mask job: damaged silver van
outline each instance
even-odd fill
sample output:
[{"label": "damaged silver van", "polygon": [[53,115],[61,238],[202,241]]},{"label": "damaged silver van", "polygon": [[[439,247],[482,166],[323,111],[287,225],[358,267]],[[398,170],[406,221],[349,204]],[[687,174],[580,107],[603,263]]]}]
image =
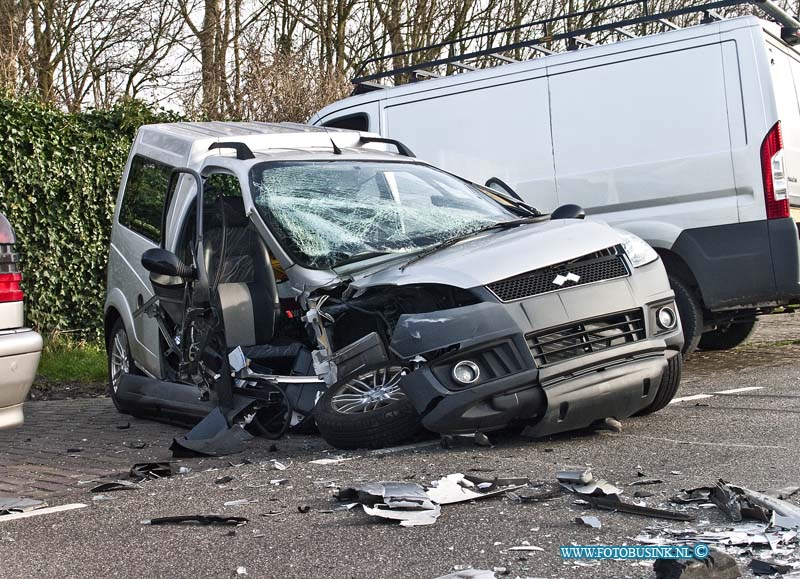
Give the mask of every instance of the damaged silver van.
[{"label": "damaged silver van", "polygon": [[508,194],[500,181],[494,190],[471,183],[417,160],[404,144],[365,133],[288,124],[214,122],[151,125],[140,128],[124,172],[113,220],[105,313],[111,396],[120,411],[194,422],[215,411],[232,428],[234,424],[272,438],[314,420],[325,440],[340,448],[376,447],[399,443],[423,428],[440,433],[484,432],[520,424],[541,435],[585,427],[599,419],[655,412],[670,402],[680,383],[682,334],[673,294],[658,255],[639,238],[597,222],[584,222],[581,208],[567,205],[546,216]]}]

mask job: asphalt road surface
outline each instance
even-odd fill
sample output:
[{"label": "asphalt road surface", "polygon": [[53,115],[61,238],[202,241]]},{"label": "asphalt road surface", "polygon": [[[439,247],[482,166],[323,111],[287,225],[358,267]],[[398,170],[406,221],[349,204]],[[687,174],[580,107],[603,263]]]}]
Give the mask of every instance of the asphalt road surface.
[{"label": "asphalt road surface", "polygon": [[[674,508],[667,499],[682,489],[712,484],[720,478],[761,491],[800,484],[800,451],[798,445],[800,401],[797,333],[799,314],[769,318],[749,344],[728,353],[697,353],[687,365],[678,401],[655,415],[623,420],[623,432],[586,432],[539,440],[493,436],[493,448],[468,444],[444,450],[433,440],[392,452],[333,452],[316,437],[291,437],[277,442],[277,450],[270,451],[270,441],[255,440],[245,453],[225,460],[183,461],[193,472],[143,484],[141,489],[106,494],[107,500],[92,500],[86,480],[114,476],[139,459],[168,457],[167,444],[182,429],[131,419],[130,429],[116,429],[130,419],[115,415],[107,400],[80,401],[90,406],[62,406],[60,416],[47,401],[29,404],[29,425],[13,433],[0,433],[0,449],[29,448],[33,458],[0,450],[0,475],[52,504],[85,503],[85,508],[0,523],[0,577],[232,577],[359,579],[437,578],[465,565],[481,569],[505,568],[508,577],[569,578],[654,577],[651,561],[605,561],[588,568],[561,559],[559,545],[631,545],[643,530],[667,528],[724,529],[731,526],[718,509],[690,509],[697,519],[687,523],[596,510],[574,503],[576,495],[564,494],[546,502],[517,504],[505,497],[445,506],[435,525],[407,528],[368,517],[358,509],[331,512],[334,486],[363,481],[397,480],[426,483],[455,472],[491,477],[527,477],[535,481],[553,481],[556,470],[563,465],[591,465],[595,475],[625,488],[628,501],[637,488],[655,493],[644,500],[648,506]],[[143,526],[142,520],[161,516],[198,513],[243,516],[250,521],[231,532],[227,527]],[[49,468],[55,476],[52,489],[24,486]],[[576,525],[575,516],[598,515],[603,527],[597,529]],[[628,487],[640,473],[664,482],[646,487]],[[353,459],[331,465],[310,464],[311,459],[341,455]],[[91,454],[83,459],[81,452],[66,453],[69,445],[83,444]],[[509,551],[521,545],[540,547],[541,551]],[[253,501],[239,506],[224,506],[225,502],[240,499]],[[146,440],[144,449],[131,448],[130,440]],[[227,474],[234,479],[223,485],[214,482]],[[35,447],[36,441],[47,440],[51,449]],[[272,458],[289,467],[276,471]],[[739,559],[744,574],[749,557]]]}]

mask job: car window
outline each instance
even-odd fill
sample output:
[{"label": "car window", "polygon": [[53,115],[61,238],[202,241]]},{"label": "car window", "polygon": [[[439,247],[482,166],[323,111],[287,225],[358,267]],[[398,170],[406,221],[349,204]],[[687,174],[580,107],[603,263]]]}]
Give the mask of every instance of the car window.
[{"label": "car window", "polygon": [[251,172],[251,191],[256,209],[287,251],[304,266],[322,269],[367,258],[376,254],[400,254],[413,252],[515,216],[479,190],[441,171],[420,164],[393,162],[343,162],[269,162],[256,165]]},{"label": "car window", "polygon": [[163,207],[172,167],[138,155],[133,158],[125,187],[119,218],[119,222],[126,227],[157,243],[161,243],[161,224]]}]

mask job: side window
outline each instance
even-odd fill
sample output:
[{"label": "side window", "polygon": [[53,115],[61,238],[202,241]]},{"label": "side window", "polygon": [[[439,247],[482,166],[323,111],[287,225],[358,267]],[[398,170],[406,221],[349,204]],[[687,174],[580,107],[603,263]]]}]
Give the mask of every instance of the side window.
[{"label": "side window", "polygon": [[172,167],[137,155],[132,161],[126,184],[119,216],[119,220],[121,224],[156,243],[161,243],[161,226],[162,212]]},{"label": "side window", "polygon": [[357,113],[337,118],[323,123],[323,126],[327,127],[361,131],[365,132],[369,130],[369,116],[365,113]]}]

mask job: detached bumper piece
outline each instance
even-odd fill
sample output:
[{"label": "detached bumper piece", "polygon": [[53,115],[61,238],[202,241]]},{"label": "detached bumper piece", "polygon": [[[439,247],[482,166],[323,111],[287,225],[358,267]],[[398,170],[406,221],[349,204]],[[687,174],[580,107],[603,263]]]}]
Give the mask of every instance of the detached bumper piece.
[{"label": "detached bumper piece", "polygon": [[253,438],[251,434],[245,431],[241,425],[235,424],[229,427],[227,421],[219,408],[215,408],[187,434],[182,437],[176,437],[170,447],[174,457],[213,456],[222,456],[239,453],[244,450],[245,443]]}]

